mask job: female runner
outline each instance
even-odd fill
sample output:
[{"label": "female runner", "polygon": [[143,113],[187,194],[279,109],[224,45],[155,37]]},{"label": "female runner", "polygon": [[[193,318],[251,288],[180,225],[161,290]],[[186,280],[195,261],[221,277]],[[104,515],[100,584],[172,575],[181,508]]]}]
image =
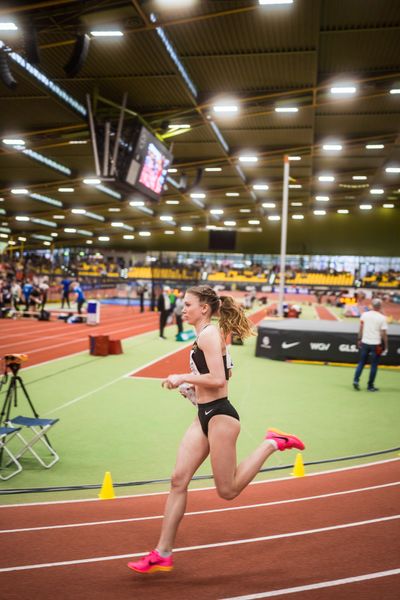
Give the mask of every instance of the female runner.
[{"label": "female runner", "polygon": [[[185,513],[188,486],[195,472],[209,454],[216,489],[220,497],[227,500],[235,499],[253,479],[272,452],[295,448],[302,450],[306,447],[296,436],[273,429],[268,430],[264,439],[252,454],[238,465],[236,461],[236,443],[240,430],[239,415],[228,399],[228,382],[233,367],[224,341],[231,332],[243,338],[252,335],[253,329],[242,308],[229,296],[220,299],[210,286],[198,286],[187,289],[184,299],[183,316],[188,323],[194,325],[197,337],[192,349],[190,363],[191,373],[170,375],[161,384],[168,389],[180,388],[181,393],[197,404],[198,414],[186,432],[180,446],[174,471],[171,480],[171,489],[167,500],[160,537],[155,550],[137,561],[128,563],[129,568],[140,573],[152,573],[158,571],[170,571],[173,567],[172,549],[179,524]],[[211,323],[211,317],[219,315],[219,327]]]}]

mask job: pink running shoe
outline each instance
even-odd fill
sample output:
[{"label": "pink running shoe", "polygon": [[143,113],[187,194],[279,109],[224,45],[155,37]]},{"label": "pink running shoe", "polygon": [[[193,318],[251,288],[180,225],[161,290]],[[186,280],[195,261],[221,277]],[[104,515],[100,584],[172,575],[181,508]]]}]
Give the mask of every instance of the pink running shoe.
[{"label": "pink running shoe", "polygon": [[173,568],[173,560],[172,555],[166,558],[161,557],[157,550],[154,550],[136,562],[129,562],[128,565],[129,568],[139,573],[147,574],[152,573],[159,571],[171,571]]},{"label": "pink running shoe", "polygon": [[276,429],[268,429],[265,439],[272,439],[277,443],[279,451],[295,448],[300,450],[304,450],[305,446],[303,442],[297,437],[291,434],[280,431]]}]

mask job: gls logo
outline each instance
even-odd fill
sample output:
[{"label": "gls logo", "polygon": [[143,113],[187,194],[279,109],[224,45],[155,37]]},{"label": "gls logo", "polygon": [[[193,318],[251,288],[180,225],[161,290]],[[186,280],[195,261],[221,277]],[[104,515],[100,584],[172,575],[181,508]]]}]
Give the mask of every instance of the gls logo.
[{"label": "gls logo", "polygon": [[339,347],[339,351],[342,352],[349,352],[356,353],[358,352],[358,348],[357,345],[353,344],[341,344]]},{"label": "gls logo", "polygon": [[329,350],[329,349],[331,345],[330,343],[324,343],[310,342],[310,347],[312,350],[323,351],[321,352],[325,351]]},{"label": "gls logo", "polygon": [[265,336],[262,338],[261,347],[267,349],[271,349],[270,340],[271,339],[267,336]]}]

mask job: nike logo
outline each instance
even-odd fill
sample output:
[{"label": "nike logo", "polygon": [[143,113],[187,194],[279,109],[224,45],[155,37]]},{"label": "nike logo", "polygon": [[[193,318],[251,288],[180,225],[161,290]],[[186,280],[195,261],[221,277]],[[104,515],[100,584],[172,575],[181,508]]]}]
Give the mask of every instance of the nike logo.
[{"label": "nike logo", "polygon": [[207,415],[211,413],[211,411],[212,413],[214,409],[212,409],[208,411],[205,411],[205,415]]},{"label": "nike logo", "polygon": [[296,346],[300,344],[300,342],[295,342],[291,343],[283,342],[281,345],[282,349],[287,349]]}]

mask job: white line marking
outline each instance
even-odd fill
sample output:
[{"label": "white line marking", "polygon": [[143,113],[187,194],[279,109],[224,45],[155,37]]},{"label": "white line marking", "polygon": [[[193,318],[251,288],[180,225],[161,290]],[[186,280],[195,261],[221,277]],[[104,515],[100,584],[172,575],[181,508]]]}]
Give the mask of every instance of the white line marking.
[{"label": "white line marking", "polygon": [[[400,485],[400,481],[379,485],[353,489],[312,496],[276,501],[231,507],[204,510],[198,511],[186,512],[184,516],[196,516],[217,513],[260,508],[308,501],[328,498],[338,496],[346,495],[374,490],[396,486]],[[163,515],[150,516],[90,522],[85,522],[68,524],[23,528],[0,530],[0,534],[5,533],[10,533],[29,532],[58,529],[103,525],[106,525],[162,519]]]},{"label": "white line marking", "polygon": [[[363,521],[346,523],[344,524],[294,532],[251,538],[193,546],[189,547],[175,548],[173,552],[183,552],[238,545],[250,543],[254,543],[286,538],[297,537],[356,527],[391,521],[399,519],[400,515],[394,515]],[[65,566],[113,560],[132,557],[143,556],[147,551],[137,553],[107,556],[92,558],[50,563],[43,563],[0,568],[0,572],[8,572],[28,570],[61,566]]]},{"label": "white line marking", "polygon": [[[4,505],[0,505],[0,509],[8,509],[24,507],[30,507],[48,505],[71,504],[85,502],[102,502],[102,500],[96,497],[97,498],[92,498],[69,500],[59,500],[44,502],[38,502],[24,503]],[[367,463],[360,465],[356,465],[307,474],[307,477],[313,477],[323,475],[329,475],[333,473],[339,473],[350,470],[371,467],[393,462],[399,462],[400,458],[394,458]],[[154,492],[141,494],[133,494],[118,496],[117,500],[127,499],[131,499],[154,496],[161,496],[169,494],[169,491],[162,491],[158,492]],[[285,481],[294,481],[293,476],[292,476],[273,479],[252,481],[249,486],[262,484],[260,485],[279,483]],[[188,492],[190,493],[216,490],[215,486],[210,486],[206,487],[189,489]]]},{"label": "white line marking", "polygon": [[393,569],[390,570],[365,574],[363,575],[334,580],[319,582],[312,584],[283,589],[276,590],[254,594],[226,598],[223,600],[254,600],[295,593],[336,586],[360,582],[373,579],[396,575],[400,574],[400,569]]}]

